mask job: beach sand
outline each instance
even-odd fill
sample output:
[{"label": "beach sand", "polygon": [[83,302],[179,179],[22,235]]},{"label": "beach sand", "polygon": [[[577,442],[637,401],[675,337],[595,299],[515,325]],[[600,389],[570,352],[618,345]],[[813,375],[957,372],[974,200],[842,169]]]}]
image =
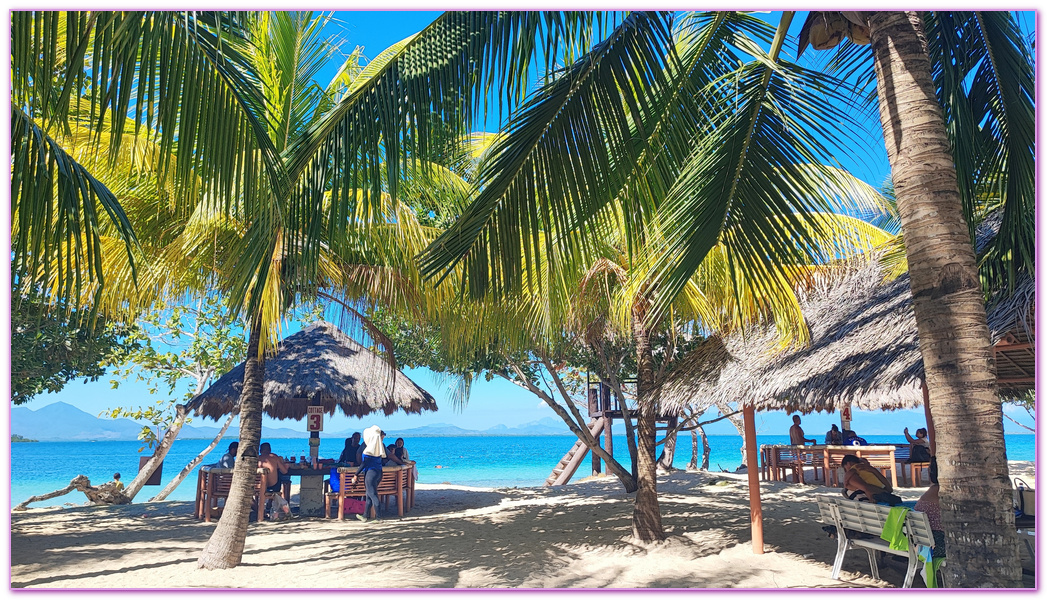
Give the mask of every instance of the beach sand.
[{"label": "beach sand", "polygon": [[[192,502],[41,508],[11,514],[11,586],[93,589],[138,588],[394,588],[436,587],[607,588],[701,587],[724,588],[871,587],[902,586],[905,563],[879,569],[884,581],[871,578],[865,552],[849,551],[840,581],[829,579],[837,542],[828,538],[817,521],[816,493],[839,493],[823,486],[762,482],[765,554],[752,554],[747,484],[744,474],[675,472],[659,477],[659,502],[668,541],[641,548],[628,540],[633,499],[614,478],[599,477],[556,488],[473,488],[450,485],[419,484],[414,509],[400,520],[390,504],[392,517],[377,523],[312,519],[250,524],[242,565],[231,570],[207,571],[196,568],[196,559],[216,525],[194,520]],[[1013,461],[1011,472],[1033,482],[1033,463]],[[900,489],[899,496],[915,501],[924,488]],[[1033,564],[1022,546],[1025,567]]]}]

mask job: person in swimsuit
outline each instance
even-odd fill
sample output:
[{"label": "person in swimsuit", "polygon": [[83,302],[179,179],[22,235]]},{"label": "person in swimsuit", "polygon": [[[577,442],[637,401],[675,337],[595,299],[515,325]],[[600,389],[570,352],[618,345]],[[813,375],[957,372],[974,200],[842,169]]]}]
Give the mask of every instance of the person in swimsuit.
[{"label": "person in swimsuit", "polygon": [[848,498],[853,500],[890,503],[897,504],[892,496],[893,488],[889,481],[876,469],[872,467],[854,455],[845,455],[840,463],[845,471],[844,488],[844,493]]},{"label": "person in swimsuit", "polygon": [[288,467],[281,457],[271,453],[271,445],[267,443],[261,443],[259,450],[258,467],[268,469],[265,478],[266,492],[276,494],[273,498],[274,506],[274,511],[282,511],[284,515],[290,516],[290,507],[280,493],[283,483],[280,476],[288,474]]},{"label": "person in swimsuit", "polygon": [[801,420],[799,415],[794,415],[792,418],[793,424],[790,428],[790,444],[796,446],[801,446],[809,442],[816,444],[818,440],[811,438],[806,438],[803,430],[800,424]]}]

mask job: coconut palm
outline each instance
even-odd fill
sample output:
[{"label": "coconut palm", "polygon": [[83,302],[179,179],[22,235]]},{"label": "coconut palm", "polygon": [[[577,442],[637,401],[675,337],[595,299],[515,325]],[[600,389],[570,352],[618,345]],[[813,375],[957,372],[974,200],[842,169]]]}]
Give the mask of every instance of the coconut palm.
[{"label": "coconut palm", "polygon": [[[425,269],[431,274],[464,260],[472,293],[514,289],[529,257],[539,250],[536,232],[555,226],[565,247],[587,244],[591,223],[604,205],[614,202],[628,218],[631,239],[641,240],[652,221],[669,222],[654,316],[663,312],[730,225],[740,232],[730,250],[734,262],[759,277],[767,257],[796,255],[798,249],[783,243],[794,223],[756,218],[786,212],[806,190],[791,163],[818,152],[818,140],[847,137],[830,124],[848,121],[808,92],[837,84],[778,59],[793,13],[784,13],[768,54],[754,46],[768,37],[757,24],[734,12],[688,15],[677,29],[677,60],[663,48],[642,43],[666,28],[639,17],[626,23],[537,94],[512,123],[500,156],[483,179],[487,185],[457,225],[427,251]],[[963,139],[980,141],[980,161],[966,161],[971,169],[1015,161],[1017,178],[999,182],[1011,190],[1012,218],[995,259],[1004,264],[1011,246],[1015,260],[1031,261],[1028,208],[1031,204],[1031,73],[1008,15],[974,16],[983,35],[962,47],[983,46],[950,68],[955,51],[943,52],[939,67],[949,74],[943,96],[957,97],[971,65],[982,65],[979,80],[990,82],[991,93],[973,91],[952,104],[950,127]],[[953,480],[954,497],[971,499],[965,506],[993,506],[979,522],[985,537],[999,542],[1005,571],[1014,575],[1013,533],[1006,515],[1005,464],[998,402],[993,399],[987,331],[983,325],[964,328],[965,344],[951,346],[950,353],[969,346],[971,362],[982,366],[965,393],[929,375],[932,411],[953,405],[972,410],[962,419],[943,413],[943,417],[959,426],[978,413],[986,426],[978,457],[992,456],[992,465],[978,476]],[[933,219],[922,218],[923,234],[910,235],[912,214],[902,210],[905,240],[920,239],[940,257],[960,255],[938,250],[962,242],[973,266],[973,253],[961,205],[919,213],[959,219],[946,237]],[[959,298],[977,277],[972,270],[927,262],[928,278],[913,290],[924,301],[945,304]],[[988,558],[967,555],[951,564],[950,569],[1005,584],[987,571]],[[881,101],[884,128],[909,134],[921,131],[900,123],[897,107]],[[921,91],[925,109],[941,115],[929,61],[924,61],[927,87]],[[952,164],[945,127],[935,141],[936,165]],[[942,27],[937,48],[950,48],[962,26]],[[878,85],[894,75],[886,55],[880,57]],[[876,45],[870,13],[859,19]],[[947,426],[956,444],[968,442],[968,436]],[[984,311],[971,294],[968,316]],[[956,325],[952,317],[936,321],[943,331]],[[915,24],[905,34],[918,41]],[[888,146],[907,139],[888,136]],[[1002,52],[1003,64],[995,64],[995,52]],[[891,80],[895,101],[900,88]],[[899,16],[879,12],[880,20]],[[918,320],[935,318],[921,311]],[[925,52],[915,43],[908,50]],[[946,479],[960,476],[952,469]]]},{"label": "coconut palm", "polygon": [[[647,342],[654,324],[660,323],[711,249],[722,243],[728,263],[728,289],[741,300],[742,278],[755,286],[756,307],[774,316],[785,332],[804,339],[792,306],[790,285],[776,265],[817,264],[816,233],[826,230],[815,214],[835,212],[836,200],[850,197],[851,183],[819,160],[829,161],[818,138],[833,132],[819,120],[837,81],[780,60],[783,37],[763,22],[741,13],[691,13],[679,22],[672,37],[665,16],[634,13],[597,45],[533,95],[510,122],[506,136],[492,147],[493,157],[481,172],[481,190],[460,218],[423,256],[423,271],[435,275],[461,262],[472,295],[507,294],[529,284],[522,277],[540,277],[530,266],[541,255],[573,260],[595,245],[617,215],[623,227],[628,269],[640,264],[650,276],[635,279],[630,308],[640,382],[642,436],[653,450],[654,372]],[[665,535],[649,511],[638,510],[633,527],[639,539],[658,539]],[[640,466],[645,498],[654,498],[653,460]],[[844,124],[847,115],[833,113]],[[760,47],[770,42],[770,53]]]},{"label": "coconut palm", "polygon": [[[982,262],[990,275],[1011,286],[1019,273],[1032,271],[1033,141],[1032,60],[1014,20],[1009,13],[938,13],[927,16],[917,12],[811,13],[806,27],[812,38],[823,33],[840,40],[854,25],[871,44],[879,109],[905,243],[921,349],[940,465],[942,516],[951,555],[945,578],[951,587],[1018,587],[1021,579],[1003,432],[1002,405],[998,397],[983,296],[972,239],[974,196],[989,179],[1005,201],[1002,229]],[[973,537],[984,541],[974,549],[964,542]],[[970,92],[965,92],[963,82],[973,76]]]},{"label": "coconut palm", "polygon": [[[326,289],[340,289],[334,273],[357,252],[355,230],[388,224],[405,163],[430,154],[433,131],[464,131],[490,96],[510,108],[522,94],[544,53],[547,69],[554,57],[584,42],[595,19],[587,13],[448,13],[371,63],[353,79],[353,68],[345,69],[333,97],[310,81],[331,45],[319,39],[319,19],[303,14],[98,12],[90,13],[20,13],[15,15],[13,48],[16,186],[15,214],[22,231],[15,244],[16,266],[35,282],[52,279],[38,267],[51,262],[69,236],[92,252],[89,264],[60,262],[66,282],[88,274],[100,285],[102,253],[95,224],[70,220],[81,208],[70,201],[57,205],[46,173],[61,166],[58,192],[84,190],[88,201],[102,194],[127,240],[132,235],[114,200],[87,170],[69,160],[46,133],[68,121],[70,105],[87,105],[91,121],[131,117],[136,133],[147,132],[161,149],[161,171],[177,182],[176,202],[196,206],[192,199],[203,198],[202,215],[234,215],[244,226],[228,250],[237,257],[221,274],[234,311],[246,316],[250,332],[241,419],[242,455],[236,471],[228,511],[199,563],[205,567],[229,567],[239,563],[246,529],[260,422],[263,351],[275,343],[281,315],[291,306]],[[95,139],[116,155],[127,139],[121,126]],[[94,211],[94,204],[83,201],[83,212]]]}]

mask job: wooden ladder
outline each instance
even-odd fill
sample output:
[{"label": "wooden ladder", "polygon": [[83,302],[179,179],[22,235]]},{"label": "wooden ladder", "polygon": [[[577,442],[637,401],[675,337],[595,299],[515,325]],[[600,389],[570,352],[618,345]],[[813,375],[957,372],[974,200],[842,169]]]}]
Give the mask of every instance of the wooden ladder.
[{"label": "wooden ladder", "polygon": [[[564,485],[570,480],[589,452],[589,448],[579,439],[574,445],[564,456],[546,480],[544,486]],[[590,421],[586,426],[596,439],[604,429],[606,420],[603,416]]]}]

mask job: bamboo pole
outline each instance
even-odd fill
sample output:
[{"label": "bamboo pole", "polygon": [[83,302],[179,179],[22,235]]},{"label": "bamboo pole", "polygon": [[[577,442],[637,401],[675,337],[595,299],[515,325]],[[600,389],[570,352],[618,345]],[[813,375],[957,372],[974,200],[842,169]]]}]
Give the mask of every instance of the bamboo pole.
[{"label": "bamboo pole", "polygon": [[759,483],[759,468],[755,427],[755,411],[753,407],[749,406],[743,409],[745,436],[745,445],[747,460],[747,469],[749,489],[752,540],[753,554],[764,554],[763,534],[762,511]]}]

